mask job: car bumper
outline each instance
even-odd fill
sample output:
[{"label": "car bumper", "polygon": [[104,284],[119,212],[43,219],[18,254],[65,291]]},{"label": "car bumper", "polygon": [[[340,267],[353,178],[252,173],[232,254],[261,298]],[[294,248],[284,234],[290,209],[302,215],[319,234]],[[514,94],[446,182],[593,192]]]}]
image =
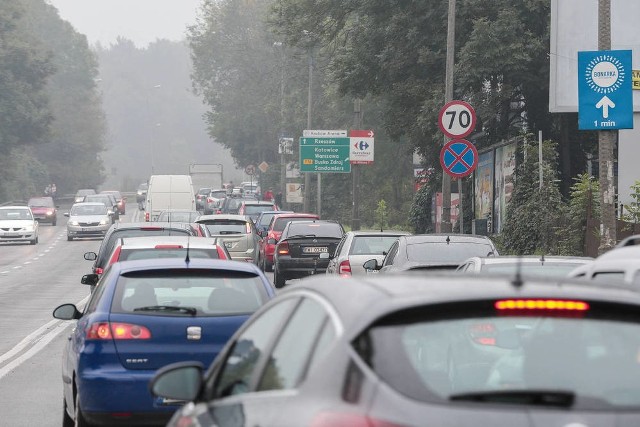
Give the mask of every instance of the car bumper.
[{"label": "car bumper", "polygon": [[316,259],[278,258],[275,263],[275,267],[279,274],[286,276],[288,278],[300,278],[316,274],[324,274],[329,263],[329,259]]},{"label": "car bumper", "polygon": [[67,225],[67,235],[71,237],[97,236],[104,236],[111,225],[111,223],[107,223],[109,224],[99,226],[89,227]]},{"label": "car bumper", "polygon": [[18,232],[0,232],[0,241],[6,241],[4,242],[15,241],[31,241],[36,238],[37,234],[35,231],[31,231],[27,232],[25,231],[20,231]]}]

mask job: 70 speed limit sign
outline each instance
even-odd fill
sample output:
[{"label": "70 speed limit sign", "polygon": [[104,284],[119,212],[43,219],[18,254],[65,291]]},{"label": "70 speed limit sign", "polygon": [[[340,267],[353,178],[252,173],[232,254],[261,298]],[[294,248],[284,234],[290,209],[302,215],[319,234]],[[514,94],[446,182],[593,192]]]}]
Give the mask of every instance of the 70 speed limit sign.
[{"label": "70 speed limit sign", "polygon": [[476,124],[476,116],[475,111],[471,105],[466,102],[458,100],[450,101],[440,110],[439,115],[438,124],[441,131],[449,138],[463,138],[470,134],[474,129]]}]

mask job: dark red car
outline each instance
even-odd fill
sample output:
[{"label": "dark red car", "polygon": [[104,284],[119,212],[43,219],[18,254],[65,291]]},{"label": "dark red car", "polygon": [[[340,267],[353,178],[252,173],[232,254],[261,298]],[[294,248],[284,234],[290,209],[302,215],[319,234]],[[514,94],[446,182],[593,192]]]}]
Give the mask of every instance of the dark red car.
[{"label": "dark red car", "polygon": [[53,201],[52,197],[45,196],[43,197],[33,197],[28,200],[28,206],[30,207],[34,217],[39,223],[47,222],[56,227],[57,221],[57,207]]},{"label": "dark red car", "polygon": [[287,213],[274,215],[266,232],[262,235],[263,239],[259,242],[259,249],[258,266],[264,271],[272,271],[273,267],[273,257],[276,243],[278,242],[287,223],[291,221],[298,221],[314,219],[320,219],[319,215],[307,213]]},{"label": "dark red car", "polygon": [[101,192],[100,194],[110,194],[114,196],[116,200],[117,204],[118,213],[122,215],[125,215],[126,211],[126,197],[122,196],[120,192],[115,190],[106,190]]}]

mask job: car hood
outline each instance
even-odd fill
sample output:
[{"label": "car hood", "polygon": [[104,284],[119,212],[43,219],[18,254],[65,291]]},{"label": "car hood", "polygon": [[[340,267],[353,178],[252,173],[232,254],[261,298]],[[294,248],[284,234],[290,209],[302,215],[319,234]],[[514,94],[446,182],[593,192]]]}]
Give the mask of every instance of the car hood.
[{"label": "car hood", "polygon": [[111,218],[107,215],[75,215],[69,217],[69,221],[75,221],[85,223],[95,223],[99,222],[103,220],[107,221],[109,223]]},{"label": "car hood", "polygon": [[34,220],[2,220],[4,221],[0,221],[0,228],[21,228],[32,225],[34,224]]}]

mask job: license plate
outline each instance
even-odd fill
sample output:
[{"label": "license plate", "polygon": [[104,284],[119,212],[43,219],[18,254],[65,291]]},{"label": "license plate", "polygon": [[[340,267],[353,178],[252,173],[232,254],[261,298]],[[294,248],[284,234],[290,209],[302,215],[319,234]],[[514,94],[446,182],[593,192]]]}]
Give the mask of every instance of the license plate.
[{"label": "license plate", "polygon": [[328,252],[328,248],[326,247],[304,247],[303,249],[303,253],[317,253]]},{"label": "license plate", "polygon": [[87,228],[85,227],[80,230],[84,232],[91,231],[91,228]]}]

